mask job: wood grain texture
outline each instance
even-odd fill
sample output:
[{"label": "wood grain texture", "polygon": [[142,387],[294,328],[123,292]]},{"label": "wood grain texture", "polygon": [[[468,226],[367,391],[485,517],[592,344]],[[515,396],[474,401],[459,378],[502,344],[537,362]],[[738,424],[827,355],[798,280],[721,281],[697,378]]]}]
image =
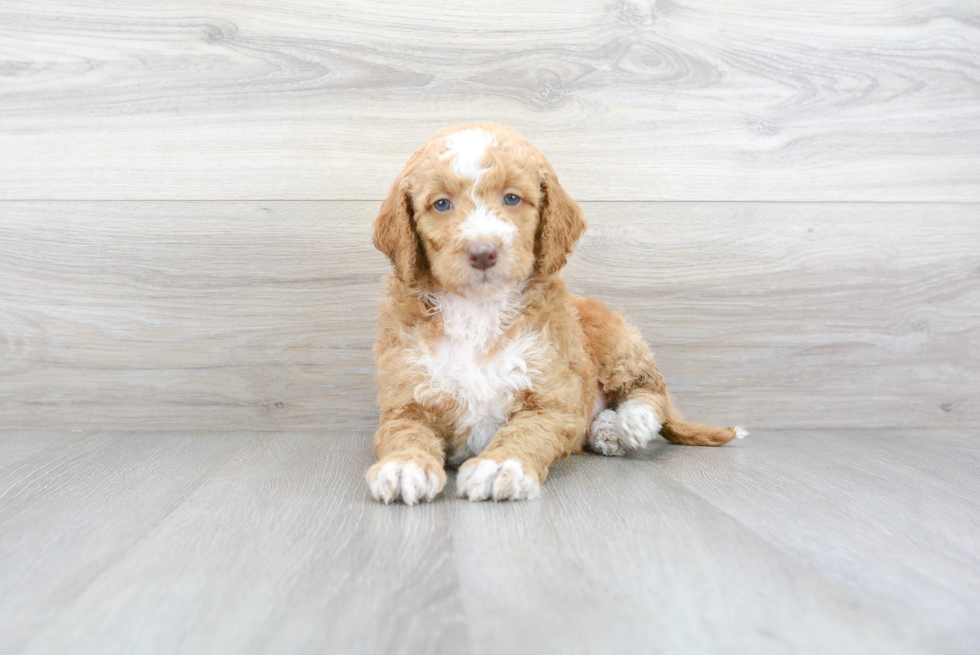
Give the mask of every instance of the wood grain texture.
[{"label": "wood grain texture", "polygon": [[548,0],[533,3],[443,3],[199,1],[124,3],[113,0],[30,2],[0,1],[0,199],[379,199],[410,153],[436,130],[458,122],[493,120],[520,129],[551,157],[572,195],[582,200],[980,201],[980,14],[973,0],[749,1],[744,2]]},{"label": "wood grain texture", "polygon": [[[237,435],[240,448],[232,460],[218,470],[106,574],[94,582],[24,652],[101,652],[105,643],[118,652],[144,651],[161,642],[174,652],[320,652],[451,653],[464,636],[461,611],[453,576],[441,578],[441,571],[451,565],[444,507],[430,504],[417,514],[391,512],[365,502],[363,477],[365,460],[370,457],[370,439],[336,436],[326,439],[320,434],[284,435]],[[148,435],[166,444],[168,435]],[[411,602],[404,602],[398,592],[410,594]],[[204,442],[213,435],[197,435]]]},{"label": "wood grain texture", "polygon": [[[914,629],[896,635],[901,642],[916,641],[916,648],[929,652],[969,652],[968,643],[980,638],[980,569],[973,565],[980,550],[980,440],[964,440],[961,435],[946,433],[937,436],[905,431],[875,431],[850,440],[832,438],[827,442],[803,432],[786,434],[766,446],[766,461],[746,460],[733,464],[738,455],[697,452],[682,456],[648,453],[670,477],[765,538],[818,568],[834,571],[834,580],[893,612],[905,614],[909,623],[931,621],[969,626],[969,640],[954,648],[940,635],[914,634]],[[906,548],[912,543],[919,554],[909,559]],[[958,572],[951,576],[949,564],[957,561]],[[942,505],[941,515],[934,512],[935,504]]]},{"label": "wood grain texture", "polygon": [[414,507],[380,505],[369,499],[362,475],[371,461],[370,433],[64,433],[61,444],[49,434],[0,432],[0,463],[33,435],[50,445],[13,476],[5,465],[0,475],[0,653],[297,653],[301,652],[566,653],[974,653],[980,646],[977,608],[980,604],[980,506],[976,499],[980,441],[977,430],[764,431],[718,450],[659,443],[630,458],[574,457],[557,464],[539,500],[517,503],[469,503],[445,494],[432,504]]},{"label": "wood grain texture", "polygon": [[5,652],[20,652],[29,637],[77,600],[85,588],[143,539],[215,469],[239,449],[240,436],[232,434],[206,435],[172,435],[164,441],[150,434],[103,433],[87,434],[41,434],[25,433],[32,443],[45,446],[27,457],[11,457],[26,435],[0,435],[0,572],[0,615],[4,616],[0,642]]},{"label": "wood grain texture", "polygon": [[[387,263],[369,244],[376,203],[33,202],[0,204],[0,425],[28,427],[195,429],[372,429],[376,422],[373,345],[376,308]],[[894,204],[588,203],[585,210],[590,226],[566,272],[570,286],[624,311],[654,346],[661,369],[689,417],[722,425],[743,422],[755,427],[877,426],[881,427],[970,426],[980,417],[980,218],[977,205]]]}]

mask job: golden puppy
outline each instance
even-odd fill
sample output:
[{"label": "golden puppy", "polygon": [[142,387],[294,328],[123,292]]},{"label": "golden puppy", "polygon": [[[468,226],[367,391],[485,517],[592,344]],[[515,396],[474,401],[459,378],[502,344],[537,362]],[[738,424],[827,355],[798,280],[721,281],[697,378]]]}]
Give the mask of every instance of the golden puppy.
[{"label": "golden puppy", "polygon": [[470,500],[515,500],[535,497],[553,462],[588,446],[605,455],[621,455],[625,449],[641,448],[659,435],[677,443],[718,446],[747,433],[741,428],[719,428],[683,422],[648,349],[637,330],[598,300],[569,294],[559,272],[585,226],[579,206],[566,194],[545,156],[512,130],[482,123],[444,130],[420,148],[396,179],[374,224],[374,245],[390,259],[395,273],[386,279],[388,297],[380,308],[381,333],[375,348],[381,417],[375,440],[376,462],[366,475],[372,497],[387,503],[400,498],[406,504],[432,500],[446,484],[445,462],[458,465],[457,494]]}]

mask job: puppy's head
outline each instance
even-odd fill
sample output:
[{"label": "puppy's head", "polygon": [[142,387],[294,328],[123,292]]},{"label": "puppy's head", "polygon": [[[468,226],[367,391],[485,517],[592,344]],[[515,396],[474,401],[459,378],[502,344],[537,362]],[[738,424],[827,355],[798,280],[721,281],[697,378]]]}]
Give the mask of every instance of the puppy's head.
[{"label": "puppy's head", "polygon": [[374,245],[391,259],[396,275],[407,284],[414,284],[424,275],[431,275],[440,286],[452,292],[467,295],[491,294],[536,276],[549,276],[560,270],[585,226],[580,209],[559,184],[553,168],[538,150],[511,129],[485,124],[459,127],[440,132],[415,153],[393,185],[374,224]]}]

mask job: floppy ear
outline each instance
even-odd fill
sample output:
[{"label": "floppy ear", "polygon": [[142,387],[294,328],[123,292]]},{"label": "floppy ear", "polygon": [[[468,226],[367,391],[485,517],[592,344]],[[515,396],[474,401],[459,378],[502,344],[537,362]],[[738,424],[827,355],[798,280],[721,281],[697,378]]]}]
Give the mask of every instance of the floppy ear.
[{"label": "floppy ear", "polygon": [[537,267],[541,275],[551,275],[558,272],[566,263],[567,255],[572,252],[573,247],[586,227],[580,207],[566,192],[554,176],[550,177],[542,177],[541,185],[543,200]]},{"label": "floppy ear", "polygon": [[388,196],[383,202],[378,215],[374,222],[373,245],[387,256],[391,262],[396,276],[407,284],[412,284],[416,279],[420,264],[424,259],[416,232],[411,198],[408,192],[404,179],[400,177],[392,186]]}]

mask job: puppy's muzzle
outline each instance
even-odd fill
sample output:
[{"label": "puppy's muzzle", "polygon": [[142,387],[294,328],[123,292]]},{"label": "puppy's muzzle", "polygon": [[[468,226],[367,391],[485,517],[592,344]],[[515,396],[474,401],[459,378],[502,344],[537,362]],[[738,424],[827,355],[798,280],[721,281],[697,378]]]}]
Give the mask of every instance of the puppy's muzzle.
[{"label": "puppy's muzzle", "polygon": [[496,265],[499,254],[499,249],[496,245],[488,243],[477,243],[469,246],[466,252],[468,260],[470,266],[478,270],[484,271]]}]

